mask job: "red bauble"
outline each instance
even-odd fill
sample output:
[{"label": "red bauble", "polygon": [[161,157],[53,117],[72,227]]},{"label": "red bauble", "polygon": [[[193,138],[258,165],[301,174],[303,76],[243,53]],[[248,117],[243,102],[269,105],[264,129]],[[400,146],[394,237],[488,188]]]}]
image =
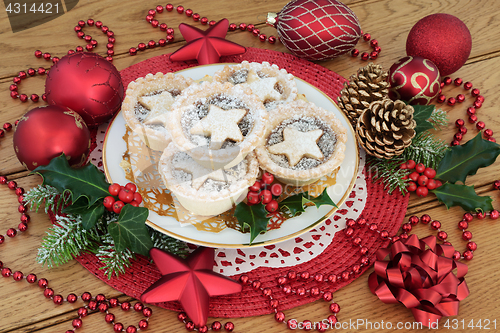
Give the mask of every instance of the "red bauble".
[{"label": "red bauble", "polygon": [[278,14],[277,22],[274,24],[277,29],[280,40],[293,55],[310,60],[323,60],[330,59],[351,51],[355,46],[361,36],[361,29],[358,19],[352,10],[342,3],[336,0],[296,0],[288,3]]},{"label": "red bauble", "polygon": [[388,80],[391,86],[389,94],[389,97],[394,100],[398,99],[406,101],[413,105],[416,104],[424,105],[429,104],[434,97],[440,92],[440,74],[436,65],[429,60],[423,58],[407,56],[399,60],[390,67]]},{"label": "red bauble", "polygon": [[89,152],[91,141],[90,133],[85,123],[80,115],[66,107],[58,106],[54,106],[39,107],[31,110],[21,117],[16,127],[13,138],[13,144],[18,159],[27,169],[32,170],[41,165],[47,165],[51,159],[64,153],[69,159],[69,164],[75,166],[81,166],[86,160]]},{"label": "red bauble", "polygon": [[430,15],[423,18],[416,23],[411,30],[407,38],[406,49],[407,55],[412,56],[419,56],[431,60],[439,69],[442,76],[446,76],[453,73],[463,66],[470,54],[472,45],[472,40],[470,32],[466,25],[459,19],[452,15],[440,13]]},{"label": "red bauble", "polygon": [[89,127],[97,126],[102,123],[111,118],[119,109],[124,96],[124,89],[120,74],[114,66],[108,61],[97,54],[84,52],[78,52],[73,54],[64,56],[52,67],[47,76],[45,87],[45,91],[48,104],[66,106],[80,114]]}]

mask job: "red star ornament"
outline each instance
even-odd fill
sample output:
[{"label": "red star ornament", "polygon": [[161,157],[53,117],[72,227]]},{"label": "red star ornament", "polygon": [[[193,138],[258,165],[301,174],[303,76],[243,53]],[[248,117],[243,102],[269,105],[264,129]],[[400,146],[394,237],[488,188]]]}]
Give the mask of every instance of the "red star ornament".
[{"label": "red star ornament", "polygon": [[228,30],[229,22],[227,19],[222,19],[205,31],[199,29],[190,25],[182,23],[179,26],[179,30],[185,39],[187,44],[169,56],[171,61],[184,61],[196,59],[200,65],[210,64],[219,62],[221,56],[235,55],[243,53],[246,51],[245,47],[225,39]]},{"label": "red star ornament", "polygon": [[150,254],[161,273],[162,277],[145,291],[141,296],[142,301],[148,303],[155,303],[171,301],[179,301],[190,319],[197,327],[201,327],[207,324],[209,304],[209,298],[213,296],[226,295],[241,292],[242,288],[241,284],[231,279],[216,273],[212,271],[214,260],[214,248],[209,248],[199,247],[185,260],[175,255],[163,251],[156,248],[150,249]]}]

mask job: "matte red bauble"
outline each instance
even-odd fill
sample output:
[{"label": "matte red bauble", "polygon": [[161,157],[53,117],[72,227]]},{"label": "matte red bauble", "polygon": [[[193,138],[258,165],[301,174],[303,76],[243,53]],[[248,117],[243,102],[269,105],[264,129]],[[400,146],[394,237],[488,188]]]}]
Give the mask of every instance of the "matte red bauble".
[{"label": "matte red bauble", "polygon": [[89,152],[91,141],[90,132],[85,123],[80,115],[66,107],[52,105],[52,106],[39,107],[31,110],[21,117],[15,129],[13,137],[13,143],[16,155],[19,160],[27,169],[32,170],[41,165],[47,165],[52,158],[59,156],[64,153],[69,160],[69,164],[73,166],[81,166],[86,160]]},{"label": "matte red bauble", "polygon": [[434,97],[440,92],[440,73],[437,67],[432,61],[419,57],[414,57],[408,56],[399,60],[390,67],[388,79],[391,87],[389,91],[389,97],[394,100],[398,99],[408,102],[413,105],[417,104],[424,105],[429,104]]},{"label": "matte red bauble", "polygon": [[412,56],[419,56],[431,60],[439,69],[442,76],[446,76],[453,73],[462,67],[467,60],[470,54],[472,45],[472,40],[470,32],[466,25],[459,19],[452,15],[440,13],[427,16],[418,21],[413,27],[410,32],[407,39],[406,48],[407,55]]},{"label": "matte red bauble", "polygon": [[352,10],[342,3],[336,0],[295,0],[290,2],[279,12],[275,24],[268,17],[268,23],[272,23],[277,29],[280,40],[294,55],[310,60],[323,60],[330,59],[351,51],[355,46],[361,36],[361,29],[358,19]]},{"label": "matte red bauble", "polygon": [[78,52],[73,54],[64,56],[52,67],[47,76],[45,87],[45,92],[47,95],[47,102],[52,105],[59,105],[68,107],[81,115],[88,126],[91,127],[97,126],[102,123],[111,118],[119,109],[124,96],[124,89],[120,74],[114,66],[108,61],[97,54],[84,52]]}]

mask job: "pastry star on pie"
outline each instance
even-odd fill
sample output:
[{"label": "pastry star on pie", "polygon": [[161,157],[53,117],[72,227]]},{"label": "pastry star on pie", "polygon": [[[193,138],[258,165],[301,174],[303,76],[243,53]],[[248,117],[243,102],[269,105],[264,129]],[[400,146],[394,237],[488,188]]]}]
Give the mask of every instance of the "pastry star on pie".
[{"label": "pastry star on pie", "polygon": [[218,169],[213,171],[202,166],[195,162],[191,159],[185,159],[178,162],[175,166],[175,168],[183,171],[192,175],[192,187],[198,191],[208,178],[216,181],[227,182],[228,176],[224,173],[222,169]]},{"label": "pastry star on pie", "polygon": [[283,131],[283,137],[284,141],[275,145],[268,147],[269,152],[273,154],[280,154],[285,155],[288,159],[290,166],[294,167],[303,157],[308,157],[320,160],[324,158],[323,154],[316,143],[324,132],[320,129],[304,132],[300,131],[294,128],[286,127]]},{"label": "pastry star on pie", "polygon": [[170,109],[175,100],[171,93],[167,91],[163,91],[162,93],[156,95],[148,96],[142,96],[138,98],[139,103],[145,107],[150,110],[149,115],[145,118],[143,123],[147,125],[152,124],[160,123],[164,121],[163,117]]},{"label": "pastry star on pie", "polygon": [[230,139],[234,141],[239,142],[244,139],[238,124],[247,112],[245,109],[236,109],[224,110],[216,105],[210,104],[208,114],[190,129],[190,133],[196,135],[201,135],[210,136],[210,149],[219,150],[222,146],[222,145],[226,139]]},{"label": "pastry star on pie", "polygon": [[281,99],[281,94],[274,88],[277,82],[276,77],[260,78],[253,69],[249,71],[246,83],[251,88],[253,93],[257,95],[261,101],[272,100],[277,100]]}]

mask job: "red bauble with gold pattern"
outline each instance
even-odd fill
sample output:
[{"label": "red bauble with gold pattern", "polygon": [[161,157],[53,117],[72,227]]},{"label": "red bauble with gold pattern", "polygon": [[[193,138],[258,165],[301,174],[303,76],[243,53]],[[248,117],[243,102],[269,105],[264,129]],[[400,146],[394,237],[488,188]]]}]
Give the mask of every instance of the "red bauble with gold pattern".
[{"label": "red bauble with gold pattern", "polygon": [[268,23],[273,24],[277,29],[280,40],[293,55],[310,60],[325,60],[330,59],[351,51],[355,46],[361,36],[361,28],[357,17],[353,11],[344,4],[336,0],[295,0],[290,2],[279,12],[275,24],[268,17]]},{"label": "red bauble with gold pattern", "polygon": [[47,102],[52,105],[59,105],[68,107],[81,115],[88,126],[91,127],[97,126],[102,123],[111,118],[119,109],[124,96],[124,89],[120,74],[116,68],[108,61],[97,54],[85,52],[79,52],[62,57],[52,68],[47,76],[45,87],[45,91],[47,98]]},{"label": "red bauble with gold pattern", "polygon": [[440,90],[440,74],[436,65],[430,60],[419,57],[414,57],[408,56],[399,60],[390,67],[388,80],[391,86],[389,93],[389,97],[394,100],[403,100],[413,105],[417,104],[424,105],[429,104],[434,97],[436,97]]},{"label": "red bauble with gold pattern", "polygon": [[459,19],[452,15],[441,13],[427,16],[418,21],[411,30],[408,36],[406,44],[406,51],[408,56],[419,56],[431,60],[439,69],[442,76],[446,76],[453,73],[462,67],[467,60],[470,54],[472,46],[472,40],[470,32],[466,25]]},{"label": "red bauble with gold pattern", "polygon": [[16,127],[13,137],[13,142],[16,155],[19,160],[27,169],[32,170],[41,165],[47,165],[51,159],[64,153],[69,159],[69,164],[73,166],[81,166],[86,161],[89,151],[91,143],[91,138],[89,130],[80,115],[70,109],[65,107],[52,105],[53,106],[39,107],[31,110],[21,117]]}]

